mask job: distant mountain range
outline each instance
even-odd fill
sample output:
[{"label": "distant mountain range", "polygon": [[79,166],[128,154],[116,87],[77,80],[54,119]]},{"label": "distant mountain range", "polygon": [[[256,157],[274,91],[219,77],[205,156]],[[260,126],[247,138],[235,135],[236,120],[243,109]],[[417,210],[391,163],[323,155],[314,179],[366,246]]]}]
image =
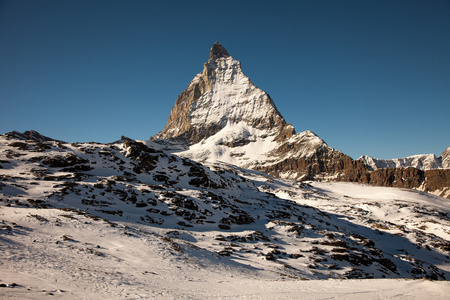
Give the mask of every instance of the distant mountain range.
[{"label": "distant mountain range", "polygon": [[373,170],[384,168],[403,168],[412,167],[421,170],[446,169],[450,169],[450,146],[438,158],[433,154],[429,154],[415,155],[403,158],[391,159],[380,159],[374,158],[370,156],[364,155],[358,159],[361,160]]}]

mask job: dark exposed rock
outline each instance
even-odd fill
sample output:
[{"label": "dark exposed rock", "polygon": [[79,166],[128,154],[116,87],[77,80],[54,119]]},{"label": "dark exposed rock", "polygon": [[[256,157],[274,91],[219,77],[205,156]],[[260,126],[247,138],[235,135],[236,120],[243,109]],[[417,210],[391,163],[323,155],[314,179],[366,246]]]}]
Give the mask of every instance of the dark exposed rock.
[{"label": "dark exposed rock", "polygon": [[35,141],[41,142],[48,141],[58,141],[51,138],[45,136],[36,131],[32,130],[28,131],[26,131],[22,133],[21,133],[17,131],[13,131],[5,134],[4,136],[8,139],[30,140]]},{"label": "dark exposed rock", "polygon": [[[262,171],[274,176],[278,176],[282,173],[287,172],[292,172],[296,175],[296,179],[307,180],[321,180],[323,177],[336,175],[340,181],[360,182],[368,180],[368,170],[366,165],[359,161],[355,161],[348,156],[339,151],[329,148],[318,148],[315,153],[309,157],[291,158],[287,158],[275,164],[269,165],[264,165],[256,166],[255,169]],[[281,148],[277,149],[278,153],[285,153],[289,151],[295,151],[295,145],[292,145],[292,150],[288,149],[289,145],[284,145],[285,148]]]},{"label": "dark exposed rock", "polygon": [[225,230],[229,230],[232,228],[228,225],[222,224],[220,224],[218,225],[219,229]]},{"label": "dark exposed rock", "polygon": [[42,162],[43,164],[48,166],[51,167],[69,167],[81,164],[89,163],[89,160],[80,158],[73,154],[70,153],[64,156],[46,157]]},{"label": "dark exposed rock", "polygon": [[335,260],[342,261],[347,261],[354,265],[358,266],[362,265],[367,266],[371,265],[373,263],[373,259],[372,259],[366,255],[362,254],[333,254],[329,257]]},{"label": "dark exposed rock", "polygon": [[396,272],[397,270],[397,266],[389,259],[385,258],[381,258],[376,260],[377,262],[388,269],[393,272]]},{"label": "dark exposed rock", "polygon": [[352,181],[370,184],[380,186],[395,187],[415,189],[419,188],[426,192],[434,192],[438,190],[446,190],[450,188],[450,169],[439,169],[423,171],[410,167],[408,168],[396,168],[378,169],[372,172],[360,173],[360,177],[355,176],[354,180],[348,180],[345,177],[343,181]]},{"label": "dark exposed rock", "polygon": [[[143,172],[149,172],[155,169],[161,156],[166,156],[163,153],[145,145],[143,143],[137,142],[133,140],[128,139],[123,143],[125,151],[124,155],[129,158],[135,161],[136,166],[132,169],[135,173],[139,174]],[[157,181],[165,181],[169,178],[164,175],[164,178],[160,177],[154,179]]]},{"label": "dark exposed rock", "polygon": [[423,171],[411,167],[406,169],[402,168],[396,168],[378,169],[370,173],[370,181],[366,182],[374,185],[383,186],[393,187],[410,188],[415,188],[419,187],[425,178]]},{"label": "dark exposed rock", "polygon": [[444,188],[450,188],[450,169],[436,169],[434,170],[428,170],[424,172],[425,182],[425,191],[430,192],[428,191],[433,191]]},{"label": "dark exposed rock", "polygon": [[226,218],[223,218],[220,222],[223,224],[229,224],[227,225],[235,224],[240,225],[253,223],[255,221],[248,213],[244,211],[239,211],[241,212],[237,215],[231,215]]},{"label": "dark exposed rock", "polygon": [[28,150],[29,148],[29,144],[22,142],[14,142],[10,144],[7,146],[18,148],[20,150]]},{"label": "dark exposed rock", "polygon": [[217,41],[216,41],[212,47],[210,51],[210,59],[215,59],[223,57],[228,57],[230,56],[225,48]]}]

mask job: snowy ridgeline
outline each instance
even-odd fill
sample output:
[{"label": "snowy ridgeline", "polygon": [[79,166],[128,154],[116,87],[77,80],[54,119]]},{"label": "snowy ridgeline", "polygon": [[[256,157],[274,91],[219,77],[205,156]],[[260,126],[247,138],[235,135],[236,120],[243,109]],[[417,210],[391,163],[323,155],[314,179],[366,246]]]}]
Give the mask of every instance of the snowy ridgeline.
[{"label": "snowy ridgeline", "polygon": [[[326,147],[334,151],[326,143],[311,131],[305,131],[294,135],[282,143],[277,142],[274,135],[266,130],[260,130],[250,126],[244,122],[234,123],[226,123],[226,126],[217,133],[191,146],[184,150],[180,151],[175,147],[170,151],[174,154],[201,162],[222,162],[243,167],[248,167],[263,164],[272,164],[290,158],[308,158],[314,155],[319,147]],[[302,146],[295,148],[295,151],[290,151],[281,155],[275,156],[271,153],[285,144],[297,144]],[[151,142],[148,142],[149,145],[155,145]]]},{"label": "snowy ridgeline", "polygon": [[373,170],[385,168],[402,168],[413,167],[420,170],[445,169],[450,169],[450,146],[442,154],[440,157],[437,157],[433,154],[429,154],[415,155],[403,158],[391,159],[380,159],[374,158],[370,156],[364,155],[359,158]]},{"label": "snowy ridgeline", "polygon": [[[353,292],[365,298],[422,297],[445,299],[449,291],[448,282],[396,280],[400,278],[446,280],[450,277],[449,256],[450,245],[449,200],[413,191],[344,183],[301,183],[277,178],[221,163],[199,164],[188,159],[164,153],[138,142],[126,139],[112,144],[72,144],[56,141],[39,141],[14,139],[3,136],[0,140],[0,257],[0,296],[40,299],[51,294],[55,297],[97,299],[99,295],[113,299],[166,297],[173,298],[291,298],[301,293],[308,299],[332,296],[349,297]],[[303,279],[331,279],[374,279],[370,281],[341,280],[307,281]]]}]

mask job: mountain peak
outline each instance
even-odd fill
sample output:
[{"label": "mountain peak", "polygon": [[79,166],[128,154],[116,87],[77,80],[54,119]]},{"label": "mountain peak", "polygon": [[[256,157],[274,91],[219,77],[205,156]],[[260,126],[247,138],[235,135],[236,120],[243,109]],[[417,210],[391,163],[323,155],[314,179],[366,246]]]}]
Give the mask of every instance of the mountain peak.
[{"label": "mountain peak", "polygon": [[210,59],[216,59],[222,57],[230,57],[230,56],[225,48],[217,41],[216,41],[211,48],[210,53]]},{"label": "mountain peak", "polygon": [[[251,127],[260,130],[265,130],[272,135],[282,134],[284,136],[289,136],[293,134],[293,128],[289,127],[289,130],[285,130],[287,125],[284,119],[278,111],[269,95],[255,86],[242,71],[240,62],[231,57],[226,50],[220,43],[216,42],[210,50],[210,60],[205,64],[202,72],[196,75],[188,85],[187,89],[179,95],[172,110],[165,128],[151,139],[170,139],[175,138],[180,139],[189,145],[197,143],[204,139],[214,135],[224,128],[229,124],[237,124],[242,122]],[[222,57],[228,59],[217,59]]]}]

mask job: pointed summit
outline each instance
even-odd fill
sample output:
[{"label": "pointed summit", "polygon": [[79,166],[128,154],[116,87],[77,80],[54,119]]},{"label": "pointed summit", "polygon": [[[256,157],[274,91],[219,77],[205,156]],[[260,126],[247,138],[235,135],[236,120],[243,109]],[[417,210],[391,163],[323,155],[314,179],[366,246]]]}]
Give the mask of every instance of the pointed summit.
[{"label": "pointed summit", "polygon": [[282,134],[284,136],[293,134],[293,128],[289,126],[289,130],[284,130],[287,124],[284,119],[278,111],[269,95],[255,86],[242,71],[240,62],[230,56],[226,50],[220,43],[216,42],[210,50],[210,59],[204,65],[203,71],[195,76],[186,89],[178,97],[172,110],[165,128],[151,139],[168,139],[175,138],[183,140],[187,145],[191,145],[216,134],[229,124],[245,123],[249,127],[269,132],[273,135]]},{"label": "pointed summit", "polygon": [[225,48],[224,48],[217,40],[211,48],[210,53],[210,59],[216,59],[222,57],[228,57],[230,56]]}]

